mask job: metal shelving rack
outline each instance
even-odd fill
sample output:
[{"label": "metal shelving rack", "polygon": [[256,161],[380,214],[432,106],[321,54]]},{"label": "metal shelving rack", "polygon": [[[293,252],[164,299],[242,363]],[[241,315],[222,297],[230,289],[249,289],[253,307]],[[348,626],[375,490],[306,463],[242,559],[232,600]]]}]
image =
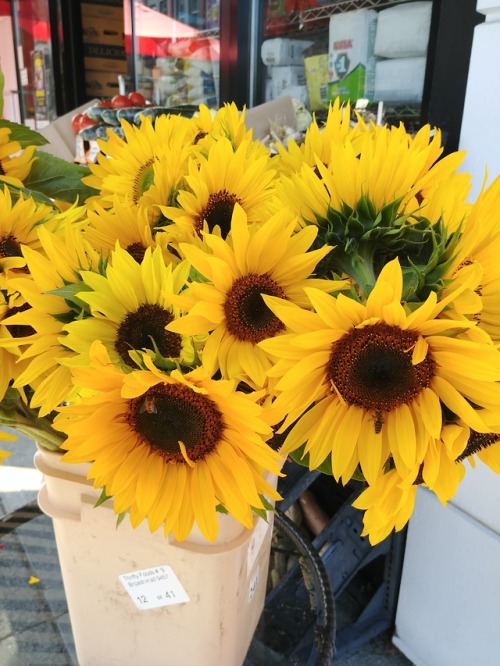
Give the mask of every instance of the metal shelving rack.
[{"label": "metal shelving rack", "polygon": [[[427,123],[442,130],[444,155],[458,149],[463,106],[467,81],[469,60],[475,26],[484,20],[484,16],[477,13],[474,2],[467,0],[432,0],[432,13],[424,87],[421,105],[388,104],[385,110],[392,124],[402,120],[416,129]],[[254,53],[258,53],[263,40],[272,36],[290,36],[299,37],[314,36],[326,31],[328,19],[335,14],[353,10],[366,9],[380,10],[396,5],[405,4],[414,0],[332,0],[320,6],[293,12],[286,16],[265,17],[264,2],[258,2],[259,14],[255,22],[256,30]],[[263,89],[264,67],[262,63],[256,62],[256,76],[250,80],[245,72],[245,63],[242,68],[243,78],[234,85],[239,86],[247,85],[246,99],[254,99],[257,105],[263,101]],[[269,34],[274,26],[277,30],[275,35]]]},{"label": "metal shelving rack", "polygon": [[327,19],[337,13],[341,13],[354,10],[365,9],[374,9],[379,10],[394,5],[401,4],[406,0],[334,0],[331,3],[324,6],[317,7],[291,12],[288,23],[292,30],[295,25],[300,30],[307,24]]}]

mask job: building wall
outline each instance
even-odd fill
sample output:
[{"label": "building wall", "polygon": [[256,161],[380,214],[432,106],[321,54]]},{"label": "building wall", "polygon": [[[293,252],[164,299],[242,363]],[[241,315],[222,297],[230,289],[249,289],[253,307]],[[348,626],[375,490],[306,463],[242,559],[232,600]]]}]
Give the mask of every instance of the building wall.
[{"label": "building wall", "polygon": [[5,78],[4,87],[4,104],[3,117],[9,120],[20,122],[19,100],[16,92],[18,87],[17,82],[15,55],[13,39],[12,20],[10,16],[0,16],[0,64]]}]

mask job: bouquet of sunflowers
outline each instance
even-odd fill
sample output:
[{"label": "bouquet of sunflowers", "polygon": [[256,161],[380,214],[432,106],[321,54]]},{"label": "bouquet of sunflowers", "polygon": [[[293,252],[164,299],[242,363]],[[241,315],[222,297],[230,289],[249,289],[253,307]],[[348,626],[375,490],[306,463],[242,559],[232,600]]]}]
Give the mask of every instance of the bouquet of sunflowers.
[{"label": "bouquet of sunflowers", "polygon": [[417,486],[423,484],[446,504],[477,457],[500,473],[500,276],[496,257],[500,248],[500,178],[484,189],[473,204],[467,202],[470,177],[458,171],[463,155],[457,152],[443,158],[440,132],[425,126],[413,136],[401,127],[377,126],[359,117],[352,123],[350,106],[334,102],[324,123],[313,120],[300,145],[292,140],[272,155],[245,124],[245,112],[231,103],[214,112],[201,105],[191,119],[175,114],[143,119],[139,127],[122,120],[123,139],[110,130],[95,164],[77,167],[35,149],[44,141],[40,135],[4,120],[0,124],[0,422],[62,452],[67,463],[91,462],[89,477],[120,516],[127,512],[134,527],[143,521],[182,541],[196,522],[207,540],[217,537],[217,511],[228,512],[247,527],[280,496],[267,478],[280,473],[285,455],[344,484],[355,478],[366,483],[354,505],[364,512],[364,533],[374,544],[405,525],[412,514]]}]

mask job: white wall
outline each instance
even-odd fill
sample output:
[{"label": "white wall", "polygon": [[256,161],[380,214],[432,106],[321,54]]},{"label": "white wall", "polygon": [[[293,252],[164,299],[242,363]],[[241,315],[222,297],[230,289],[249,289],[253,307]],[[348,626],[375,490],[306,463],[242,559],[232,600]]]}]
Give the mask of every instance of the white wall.
[{"label": "white wall", "polygon": [[[479,461],[476,470],[469,469],[456,495],[445,509],[429,491],[419,489],[415,511],[410,521],[397,611],[394,643],[417,666],[498,666],[500,661],[500,478]],[[487,166],[489,183],[500,174],[500,4],[500,0],[477,0],[477,11],[485,14],[486,21],[475,28],[459,147],[467,151],[462,170],[472,174],[473,183],[472,202],[481,187]]]},{"label": "white wall", "polygon": [[488,169],[488,183],[500,174],[500,124],[499,120],[500,104],[500,77],[498,73],[500,68],[500,0],[477,0],[477,11],[485,15],[486,21],[475,28],[464,109],[459,148],[468,151],[461,170],[472,174],[473,182],[472,201],[482,185],[486,165]]},{"label": "white wall", "polygon": [[17,94],[10,91],[17,91],[17,85],[15,55],[13,38],[12,21],[10,17],[0,16],[0,64],[5,78],[4,91],[4,104],[3,117],[9,120],[20,122],[19,100]]}]

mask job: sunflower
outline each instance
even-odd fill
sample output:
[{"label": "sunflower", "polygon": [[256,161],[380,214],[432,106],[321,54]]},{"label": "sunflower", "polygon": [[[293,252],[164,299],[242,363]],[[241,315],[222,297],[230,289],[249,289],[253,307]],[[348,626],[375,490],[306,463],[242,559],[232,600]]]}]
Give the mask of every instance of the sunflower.
[{"label": "sunflower", "polygon": [[[476,464],[476,458],[486,465],[496,474],[500,474],[500,419],[498,408],[491,410],[481,410],[481,417],[490,428],[490,432],[484,433],[478,432],[472,429],[467,429],[468,435],[465,447],[456,453],[455,459],[459,462],[466,461],[474,468]],[[461,421],[460,426],[464,427]]]},{"label": "sunflower", "polygon": [[[157,204],[168,205],[182,178],[192,143],[196,134],[197,128],[190,120],[177,115],[165,115],[157,118],[154,125],[150,117],[144,118],[139,128],[122,120],[122,125],[125,135],[125,141],[111,131],[107,140],[97,140],[101,151],[95,164],[88,165],[92,174],[82,179],[84,183],[100,191],[97,201],[106,207],[112,206],[116,196],[125,202],[140,205],[147,205],[153,212]],[[95,196],[86,200],[90,204],[96,200]]]},{"label": "sunflower", "polygon": [[0,181],[18,187],[22,187],[24,179],[28,176],[35,158],[33,158],[36,146],[29,146],[21,150],[21,144],[17,141],[10,141],[11,129],[4,127],[0,129]]},{"label": "sunflower", "polygon": [[413,513],[418,484],[434,492],[444,506],[454,495],[465,474],[465,468],[463,464],[454,460],[453,451],[463,447],[467,439],[467,429],[454,424],[444,425],[441,440],[431,439],[425,458],[421,465],[414,468],[405,478],[401,477],[396,469],[392,469],[381,475],[361,493],[353,503],[353,507],[364,511],[362,536],[367,536],[371,544],[375,545],[386,538],[394,530],[398,531],[404,528]]},{"label": "sunflower", "polygon": [[[96,202],[92,210],[88,210],[88,223],[84,230],[84,236],[94,248],[100,252],[104,258],[108,258],[111,252],[115,247],[117,239],[124,249],[140,264],[148,247],[154,248],[158,243],[158,239],[153,231],[147,206],[138,206],[125,203],[116,197],[113,202],[113,208],[106,209]],[[177,263],[179,259],[169,252],[164,243],[164,258],[166,263]]]},{"label": "sunflower", "polygon": [[259,221],[269,214],[269,204],[274,195],[274,184],[275,172],[271,158],[268,153],[258,155],[258,142],[243,141],[235,150],[228,138],[222,137],[210,146],[206,159],[190,159],[186,180],[189,190],[184,189],[179,192],[175,207],[161,207],[163,214],[180,228],[187,241],[195,234],[201,236],[202,230],[215,231],[225,237],[229,231],[233,210],[237,202],[244,210],[250,223]]},{"label": "sunflower", "polygon": [[353,502],[353,507],[364,511],[363,520],[363,530],[360,536],[367,536],[372,546],[386,539],[393,530],[399,531],[404,528],[413,513],[418,486],[410,481],[405,481],[401,478],[396,469],[392,469],[379,477],[376,481],[362,492],[360,496]]},{"label": "sunflower", "polygon": [[221,505],[247,528],[253,525],[252,509],[265,509],[262,494],[274,500],[281,498],[263,476],[265,470],[278,475],[282,460],[264,441],[273,433],[262,417],[262,409],[257,403],[259,394],[245,394],[235,390],[235,382],[210,380],[202,368],[183,375],[175,370],[169,375],[162,372],[145,356],[146,369],[124,374],[112,365],[103,344],[94,342],[90,351],[90,368],[74,368],[74,381],[92,394],[76,404],[61,408],[53,425],[68,436],[62,446],[67,452],[62,459],[68,462],[92,461],[89,476],[97,487],[104,487],[107,494],[114,497],[115,511],[120,513],[131,506],[131,519],[134,526],[146,518],[152,533],[163,524],[165,534],[172,532],[177,540],[185,540],[195,521],[206,538],[212,542],[217,536],[217,504]]},{"label": "sunflower", "polygon": [[277,362],[269,375],[277,379],[274,419],[284,419],[282,432],[298,420],[286,437],[283,452],[290,453],[305,444],[304,452],[309,454],[311,469],[318,467],[330,455],[335,478],[347,483],[358,465],[372,482],[382,473],[388,456],[392,457],[399,475],[403,478],[424,460],[431,438],[439,439],[448,411],[479,432],[492,432],[476,407],[493,408],[500,401],[500,353],[485,334],[480,340],[466,334],[473,323],[439,318],[440,313],[467,284],[462,282],[447,298],[438,302],[435,292],[409,313],[401,303],[402,273],[397,258],[384,267],[365,304],[340,294],[336,298],[314,289],[306,290],[316,312],[301,311],[294,305],[274,297],[264,296],[266,304],[293,332],[258,343]]},{"label": "sunflower", "polygon": [[[2,464],[5,459],[11,455],[11,452],[0,449],[0,464]],[[0,440],[3,440],[4,438],[0,436]]]},{"label": "sunflower", "polygon": [[324,163],[317,154],[314,167],[304,161],[299,172],[282,175],[276,189],[279,200],[298,216],[302,224],[313,224],[319,226],[319,239],[335,248],[324,265],[331,271],[351,277],[365,295],[370,291],[382,266],[395,257],[399,257],[405,271],[406,297],[416,301],[425,299],[431,289],[441,282],[452,256],[457,233],[468,208],[465,200],[469,189],[469,178],[455,172],[464,156],[457,152],[435,163],[442,150],[438,131],[432,137],[430,128],[426,126],[413,138],[402,128],[390,128],[358,123],[358,130],[332,144],[329,162]]},{"label": "sunflower", "polygon": [[63,324],[71,319],[80,316],[83,304],[79,307],[70,301],[76,285],[80,283],[79,270],[84,268],[98,270],[101,258],[83,239],[78,225],[74,226],[70,214],[64,234],[53,233],[43,226],[37,227],[40,251],[28,246],[23,246],[23,253],[29,273],[9,279],[9,287],[20,294],[29,307],[12,314],[4,322],[11,330],[15,326],[18,333],[14,339],[0,338],[0,347],[10,348],[24,345],[19,362],[28,364],[18,373],[13,387],[20,389],[29,386],[34,390],[30,403],[32,408],[40,408],[40,416],[46,415],[71,395],[71,381],[70,372],[60,361],[75,354],[63,344]]},{"label": "sunflower", "polygon": [[342,105],[337,97],[334,102],[330,104],[326,121],[320,125],[315,117],[307,129],[303,141],[300,146],[291,138],[285,147],[282,143],[277,143],[278,156],[275,160],[279,171],[284,174],[300,173],[303,164],[308,164],[314,171],[317,159],[327,166],[332,160],[332,152],[346,139],[355,135],[359,130],[360,125],[351,126],[351,112],[349,103]]},{"label": "sunflower", "polygon": [[[14,441],[18,438],[16,436],[0,428],[0,441]],[[2,464],[4,460],[10,456],[11,452],[0,449],[0,464]]]},{"label": "sunflower", "polygon": [[19,339],[34,332],[30,326],[7,325],[5,321],[18,312],[27,310],[30,307],[16,294],[11,294],[6,296],[4,292],[0,290],[0,365],[1,369],[0,378],[0,401],[3,399],[10,384],[20,375],[27,365],[27,361],[19,362],[19,358],[23,350],[17,343]]},{"label": "sunflower", "polygon": [[185,296],[179,301],[189,313],[170,324],[167,329],[188,335],[198,335],[211,332],[202,352],[203,364],[212,376],[218,369],[224,378],[236,378],[248,382],[255,387],[263,387],[266,382],[266,372],[272,365],[267,353],[258,347],[257,343],[282,331],[284,327],[280,320],[269,310],[262,299],[262,293],[287,299],[302,306],[307,306],[304,287],[309,285],[328,290],[343,288],[346,284],[340,281],[316,280],[309,278],[316,265],[332,249],[326,246],[314,251],[308,251],[316,236],[316,228],[308,227],[295,234],[296,220],[286,209],[270,218],[259,227],[248,227],[246,212],[236,204],[232,218],[230,237],[226,241],[216,235],[205,234],[204,239],[209,251],[205,251],[190,244],[181,244],[180,249],[192,265],[209,282],[193,282]]},{"label": "sunflower", "polygon": [[[206,152],[214,141],[223,136],[227,138],[236,149],[241,143],[251,141],[253,130],[246,127],[245,122],[245,110],[240,111],[234,103],[226,103],[220,108],[214,112],[202,103],[199,107],[199,111],[194,115],[193,120],[198,129],[194,142],[194,145],[202,152]],[[262,146],[263,152],[267,149]]]},{"label": "sunflower", "polygon": [[82,291],[77,294],[78,298],[90,307],[91,315],[71,322],[64,326],[64,345],[75,352],[75,357],[68,362],[78,365],[87,364],[90,346],[95,339],[101,340],[108,350],[110,357],[115,364],[122,364],[129,369],[138,367],[130,355],[132,351],[148,349],[162,359],[167,359],[173,363],[189,366],[194,362],[196,355],[192,340],[166,330],[166,325],[180,315],[179,309],[172,305],[172,296],[177,294],[184,287],[190,268],[186,261],[174,268],[165,264],[161,248],[147,249],[140,264],[132,255],[117,244],[104,275],[91,271],[81,271]]},{"label": "sunflower", "polygon": [[410,215],[421,214],[429,193],[441,182],[452,176],[458,179],[465,193],[468,188],[468,181],[464,182],[463,177],[455,173],[464,158],[464,152],[452,153],[436,163],[442,151],[440,131],[436,131],[432,136],[430,126],[426,125],[412,138],[403,126],[390,128],[372,125],[335,143],[328,162],[323,162],[317,155],[315,167],[304,162],[299,172],[282,178],[280,197],[289,204],[293,211],[309,223],[317,223],[318,218],[328,219],[330,209],[341,211],[346,207],[354,210],[360,199],[365,198],[372,203],[375,218],[387,205],[396,203],[396,213]]},{"label": "sunflower", "polygon": [[491,185],[480,192],[462,226],[460,238],[456,246],[453,261],[445,274],[445,279],[459,279],[467,274],[475,267],[479,266],[481,270],[480,279],[453,304],[456,311],[476,321],[479,327],[485,330],[495,342],[500,342],[500,310],[498,306],[500,299],[500,268],[498,262],[498,257],[500,250],[500,217],[499,213],[500,201],[500,177],[495,179]]},{"label": "sunflower", "polygon": [[53,211],[49,206],[36,204],[31,198],[25,198],[21,195],[14,203],[9,190],[5,185],[0,191],[0,288],[6,289],[6,280],[9,275],[25,271],[26,264],[22,251],[22,246],[28,246],[36,249],[40,247],[37,231],[37,224],[49,218]]}]

